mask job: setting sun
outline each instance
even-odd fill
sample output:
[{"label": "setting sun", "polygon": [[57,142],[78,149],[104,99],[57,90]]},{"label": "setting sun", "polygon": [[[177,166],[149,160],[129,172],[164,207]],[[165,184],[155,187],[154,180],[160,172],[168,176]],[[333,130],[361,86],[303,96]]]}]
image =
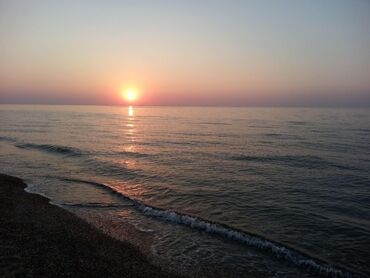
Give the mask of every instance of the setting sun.
[{"label": "setting sun", "polygon": [[126,101],[131,103],[135,101],[135,99],[136,101],[138,97],[138,93],[135,89],[129,88],[131,89],[127,89],[123,91],[122,96],[125,101],[126,99]]}]

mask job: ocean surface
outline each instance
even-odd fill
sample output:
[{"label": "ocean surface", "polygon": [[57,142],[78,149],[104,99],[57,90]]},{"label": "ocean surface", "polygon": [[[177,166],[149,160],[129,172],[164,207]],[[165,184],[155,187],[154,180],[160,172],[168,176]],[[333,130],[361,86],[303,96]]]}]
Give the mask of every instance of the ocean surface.
[{"label": "ocean surface", "polygon": [[171,270],[196,276],[202,274],[241,277],[253,274],[259,277],[370,277],[370,109],[246,108],[165,107],[24,106],[0,105],[0,172],[24,178],[28,185],[27,191],[45,195],[55,204],[71,211],[114,237],[131,242],[143,251],[151,261]]}]

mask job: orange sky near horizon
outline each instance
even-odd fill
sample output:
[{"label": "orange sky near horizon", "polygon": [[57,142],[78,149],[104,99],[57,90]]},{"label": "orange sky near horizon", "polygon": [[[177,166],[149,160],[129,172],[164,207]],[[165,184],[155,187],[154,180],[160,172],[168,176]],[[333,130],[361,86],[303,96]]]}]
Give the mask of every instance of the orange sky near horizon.
[{"label": "orange sky near horizon", "polygon": [[0,0],[0,103],[104,104],[119,105],[127,102],[122,96],[122,88],[135,87],[140,93],[140,97],[135,101],[136,105],[312,105],[370,103],[370,35],[368,31],[370,3],[358,1],[356,6],[344,1],[339,1],[333,6],[317,1],[289,1],[262,3],[258,1],[236,1],[232,4],[228,1],[188,1],[175,3],[171,1],[139,1],[135,2],[125,1],[44,1]]}]

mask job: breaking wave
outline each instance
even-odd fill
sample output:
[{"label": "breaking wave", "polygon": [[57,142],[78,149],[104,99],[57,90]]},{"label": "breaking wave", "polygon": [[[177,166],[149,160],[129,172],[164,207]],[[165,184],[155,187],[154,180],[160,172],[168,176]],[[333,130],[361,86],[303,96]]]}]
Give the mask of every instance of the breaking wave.
[{"label": "breaking wave", "polygon": [[62,180],[89,184],[109,190],[113,194],[115,194],[123,198],[131,203],[133,207],[145,215],[165,221],[181,225],[232,240],[269,252],[278,258],[286,260],[298,266],[307,268],[317,273],[330,277],[352,277],[352,274],[348,271],[339,269],[329,264],[286,246],[269,240],[261,236],[246,232],[221,223],[213,222],[202,218],[148,205],[129,197],[110,186],[105,184],[77,179],[62,178]]}]

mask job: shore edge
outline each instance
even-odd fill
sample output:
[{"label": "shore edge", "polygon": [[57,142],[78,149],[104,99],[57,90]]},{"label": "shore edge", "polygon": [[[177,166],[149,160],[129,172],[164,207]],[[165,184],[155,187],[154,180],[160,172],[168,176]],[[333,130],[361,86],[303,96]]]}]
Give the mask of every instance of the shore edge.
[{"label": "shore edge", "polygon": [[0,277],[7,277],[179,277],[162,270],[157,266],[151,264],[142,253],[129,243],[113,239],[73,214],[59,207],[51,205],[46,197],[30,193],[24,190],[27,186],[21,179],[0,173],[0,256],[2,260],[0,267]]}]

